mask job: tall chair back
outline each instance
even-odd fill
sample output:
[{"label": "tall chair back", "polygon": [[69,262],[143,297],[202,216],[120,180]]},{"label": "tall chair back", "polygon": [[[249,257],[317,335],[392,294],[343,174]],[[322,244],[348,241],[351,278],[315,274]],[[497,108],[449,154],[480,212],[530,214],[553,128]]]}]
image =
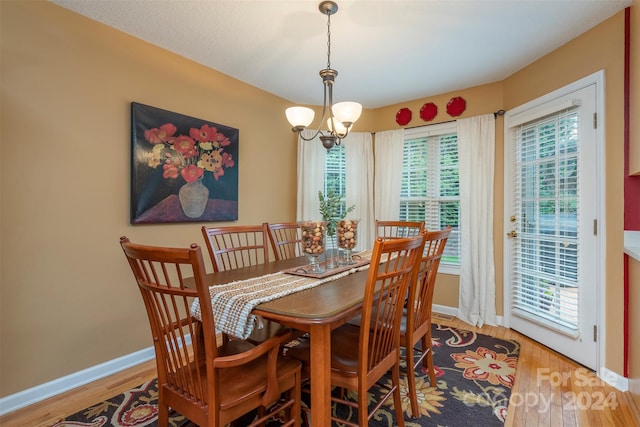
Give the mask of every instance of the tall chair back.
[{"label": "tall chair back", "polygon": [[213,266],[214,272],[230,270],[263,263],[269,261],[269,240],[267,223],[259,225],[233,226],[213,227],[202,226],[202,231]]},{"label": "tall chair back", "polygon": [[388,238],[398,238],[415,237],[425,230],[424,222],[414,221],[388,221],[376,220],[376,229],[377,237]]},{"label": "tall chair back", "polygon": [[296,222],[288,222],[286,223],[269,223],[268,228],[270,240],[274,255],[277,260],[282,260],[303,256],[301,236],[301,226]]},{"label": "tall chair back", "polygon": [[[300,362],[279,357],[280,345],[286,336],[271,339],[257,346],[241,340],[231,341],[218,348],[210,296],[205,281],[205,270],[200,248],[195,243],[189,248],[170,248],[132,244],[127,237],[121,237],[120,243],[141,293],[149,319],[155,349],[158,378],[159,425],[167,426],[169,406],[200,426],[223,426],[256,408],[263,417],[251,425],[263,424],[268,417],[264,408],[278,400],[283,392],[287,392],[286,406],[290,420],[289,425],[299,425]],[[191,316],[191,305],[198,298],[202,322]]]},{"label": "tall chair back", "polygon": [[[409,290],[408,304],[403,313],[403,320],[401,328],[401,346],[405,348],[405,354],[407,370],[408,385],[413,417],[420,417],[416,391],[416,382],[414,372],[421,362],[428,371],[431,385],[435,387],[435,370],[433,365],[432,352],[431,322],[433,298],[439,265],[448,239],[452,229],[449,227],[443,230],[429,232],[425,233],[425,244],[417,280],[411,283]],[[418,342],[421,342],[421,356],[415,361],[413,350]]]}]

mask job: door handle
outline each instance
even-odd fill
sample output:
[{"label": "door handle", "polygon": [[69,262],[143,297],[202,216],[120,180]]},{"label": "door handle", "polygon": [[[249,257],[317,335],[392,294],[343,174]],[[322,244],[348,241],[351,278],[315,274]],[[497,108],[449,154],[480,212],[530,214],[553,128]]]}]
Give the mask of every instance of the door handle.
[{"label": "door handle", "polygon": [[510,237],[514,238],[518,236],[518,232],[516,230],[512,230],[509,232],[505,234],[509,237]]}]

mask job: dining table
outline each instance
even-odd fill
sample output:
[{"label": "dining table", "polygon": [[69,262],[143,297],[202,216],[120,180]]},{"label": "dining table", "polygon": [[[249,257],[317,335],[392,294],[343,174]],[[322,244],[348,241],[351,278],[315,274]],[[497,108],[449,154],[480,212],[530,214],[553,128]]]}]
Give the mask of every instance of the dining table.
[{"label": "dining table", "polygon": [[[331,331],[359,314],[362,308],[368,272],[368,266],[353,269],[347,274],[336,274],[335,280],[324,280],[321,284],[268,301],[256,305],[251,312],[252,314],[307,333],[310,341],[310,392],[312,415],[310,424],[314,427],[331,426]],[[282,260],[274,261],[242,268],[206,274],[206,284],[211,287],[269,275],[275,273],[303,268],[310,262],[305,256]],[[324,274],[325,279],[331,279],[331,274]]]}]

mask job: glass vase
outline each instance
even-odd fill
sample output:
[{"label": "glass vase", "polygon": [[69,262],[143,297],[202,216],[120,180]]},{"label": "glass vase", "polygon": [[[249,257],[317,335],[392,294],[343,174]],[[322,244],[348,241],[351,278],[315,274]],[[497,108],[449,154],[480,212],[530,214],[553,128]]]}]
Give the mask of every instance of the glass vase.
[{"label": "glass vase", "polygon": [[301,228],[301,238],[303,250],[305,254],[308,258],[310,263],[310,273],[317,274],[324,273],[325,269],[320,265],[319,258],[325,251],[325,242],[326,222],[322,221],[301,221],[299,224]]},{"label": "glass vase", "polygon": [[356,263],[352,258],[352,251],[357,243],[357,229],[359,220],[344,219],[339,221],[336,228],[337,240],[338,245],[343,251],[342,255],[339,260],[339,264],[342,266],[352,265]]},{"label": "glass vase", "polygon": [[326,239],[325,264],[327,269],[333,269],[338,267],[338,261],[339,249],[337,241],[337,236],[334,231],[334,234],[332,235],[327,234]]}]

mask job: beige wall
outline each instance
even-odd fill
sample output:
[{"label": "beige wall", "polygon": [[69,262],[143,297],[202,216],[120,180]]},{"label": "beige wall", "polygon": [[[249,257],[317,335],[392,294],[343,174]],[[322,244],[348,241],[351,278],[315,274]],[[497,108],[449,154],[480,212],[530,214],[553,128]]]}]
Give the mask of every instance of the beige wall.
[{"label": "beige wall", "polygon": [[[43,1],[22,2],[0,1],[2,62],[1,67],[1,184],[0,231],[1,243],[0,324],[2,356],[0,360],[0,396],[6,396],[150,346],[148,324],[137,292],[117,241],[124,233],[134,240],[151,244],[183,246],[193,241],[201,243],[200,224],[129,226],[130,102],[134,101],[240,128],[239,224],[294,219],[296,191],[296,145],[283,113],[286,101]],[[623,17],[618,15],[503,82],[428,97],[364,113],[356,131],[373,131],[397,128],[394,115],[400,107],[411,107],[414,117],[409,126],[420,126],[419,110],[424,102],[435,102],[440,111],[434,122],[450,120],[444,109],[451,96],[464,96],[468,106],[461,118],[514,107],[602,68],[606,69],[607,217],[606,330],[608,335],[606,367],[622,373],[622,290],[622,44]],[[502,246],[503,126],[501,117],[496,124],[497,138],[496,158],[495,245],[498,313],[502,314]],[[435,299],[437,304],[457,307],[457,276],[441,275]]]},{"label": "beige wall", "polygon": [[296,177],[296,140],[283,114],[286,101],[49,3],[1,1],[2,84],[1,229],[2,258],[0,396],[5,396],[151,346],[148,322],[140,298],[118,242],[120,235],[149,244],[184,246],[192,242],[203,243],[199,224],[153,225],[129,225],[130,141],[130,102],[135,101],[238,128],[240,132],[239,173],[239,224],[295,219]]}]

